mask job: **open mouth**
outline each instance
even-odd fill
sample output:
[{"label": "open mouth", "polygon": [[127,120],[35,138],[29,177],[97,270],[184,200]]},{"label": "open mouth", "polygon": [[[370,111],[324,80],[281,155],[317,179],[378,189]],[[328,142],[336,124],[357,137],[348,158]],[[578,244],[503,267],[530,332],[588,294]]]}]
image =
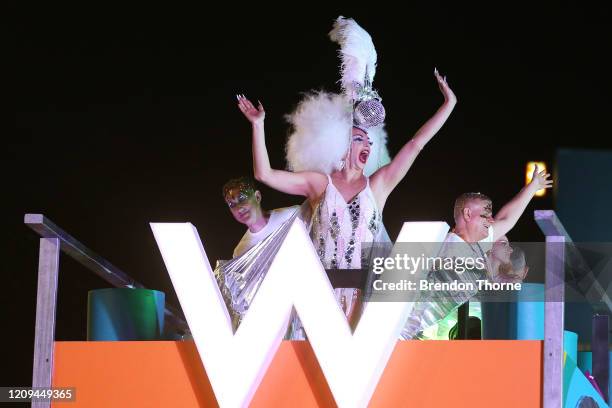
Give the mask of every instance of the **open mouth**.
[{"label": "open mouth", "polygon": [[364,164],[366,163],[369,156],[369,151],[365,150],[361,152],[359,156],[359,161]]}]

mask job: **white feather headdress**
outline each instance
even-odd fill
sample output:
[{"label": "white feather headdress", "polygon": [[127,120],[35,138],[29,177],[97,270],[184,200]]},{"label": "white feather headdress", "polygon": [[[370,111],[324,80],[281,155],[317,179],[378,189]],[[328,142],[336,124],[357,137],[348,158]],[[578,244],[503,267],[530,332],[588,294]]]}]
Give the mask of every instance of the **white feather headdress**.
[{"label": "white feather headdress", "polygon": [[351,100],[344,95],[320,92],[306,94],[293,113],[286,116],[287,121],[292,125],[292,132],[289,137],[286,146],[286,155],[289,169],[293,171],[314,171],[329,174],[340,168],[340,162],[345,157],[349,144],[349,135],[352,128],[352,109]]},{"label": "white feather headdress", "polygon": [[[351,19],[339,17],[329,35],[332,40],[340,44],[341,70],[343,94],[316,92],[306,94],[293,113],[285,116],[292,127],[286,146],[286,155],[289,169],[293,171],[314,171],[328,174],[340,169],[342,160],[346,157],[353,123],[353,103],[360,88],[373,80],[376,70],[377,55],[370,35]],[[384,165],[390,162],[390,157],[386,146],[387,136],[383,125],[367,128],[368,135],[373,144],[364,172],[368,176]]]},{"label": "white feather headdress", "polygon": [[377,53],[370,35],[352,19],[339,16],[335,22],[333,28],[329,34],[330,39],[340,45],[339,53],[341,60],[341,82],[343,91],[354,98],[355,88],[355,82],[363,86],[365,81],[373,82],[376,71]]}]

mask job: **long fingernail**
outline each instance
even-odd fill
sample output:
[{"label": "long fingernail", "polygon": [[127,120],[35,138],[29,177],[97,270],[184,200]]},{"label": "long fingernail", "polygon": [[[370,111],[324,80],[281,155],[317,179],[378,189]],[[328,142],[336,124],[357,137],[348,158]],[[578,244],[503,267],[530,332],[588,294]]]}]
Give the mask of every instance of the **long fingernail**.
[{"label": "long fingernail", "polygon": [[240,96],[237,94],[235,95],[237,100],[240,100]]},{"label": "long fingernail", "polygon": [[436,66],[434,69],[434,74],[438,74],[438,71]]}]

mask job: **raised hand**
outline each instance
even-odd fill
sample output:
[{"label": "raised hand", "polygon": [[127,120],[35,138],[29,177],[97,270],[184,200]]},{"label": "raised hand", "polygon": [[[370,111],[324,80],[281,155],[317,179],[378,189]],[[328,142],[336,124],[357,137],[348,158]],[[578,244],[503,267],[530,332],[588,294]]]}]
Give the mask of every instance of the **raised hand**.
[{"label": "raised hand", "polygon": [[536,164],[532,177],[532,179],[529,185],[533,185],[536,190],[552,188],[553,180],[549,179],[551,175],[542,170],[540,173],[538,166]]},{"label": "raised hand", "polygon": [[244,95],[236,95],[238,103],[239,108],[243,114],[252,124],[261,123],[265,120],[265,111],[262,104],[258,100],[258,104],[257,109]]},{"label": "raised hand", "polygon": [[438,85],[446,101],[450,102],[455,103],[457,102],[457,98],[453,92],[450,88],[446,80],[446,76],[443,77],[438,71],[436,67],[434,70],[434,75],[438,83]]}]

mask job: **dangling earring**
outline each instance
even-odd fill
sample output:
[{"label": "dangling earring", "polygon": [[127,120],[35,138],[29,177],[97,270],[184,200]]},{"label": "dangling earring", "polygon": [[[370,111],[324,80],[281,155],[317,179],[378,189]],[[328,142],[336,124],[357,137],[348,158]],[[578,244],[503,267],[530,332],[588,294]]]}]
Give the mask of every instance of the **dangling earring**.
[{"label": "dangling earring", "polygon": [[343,170],[343,169],[345,165],[345,161],[343,158],[341,161],[340,159],[339,166],[339,171]]}]

